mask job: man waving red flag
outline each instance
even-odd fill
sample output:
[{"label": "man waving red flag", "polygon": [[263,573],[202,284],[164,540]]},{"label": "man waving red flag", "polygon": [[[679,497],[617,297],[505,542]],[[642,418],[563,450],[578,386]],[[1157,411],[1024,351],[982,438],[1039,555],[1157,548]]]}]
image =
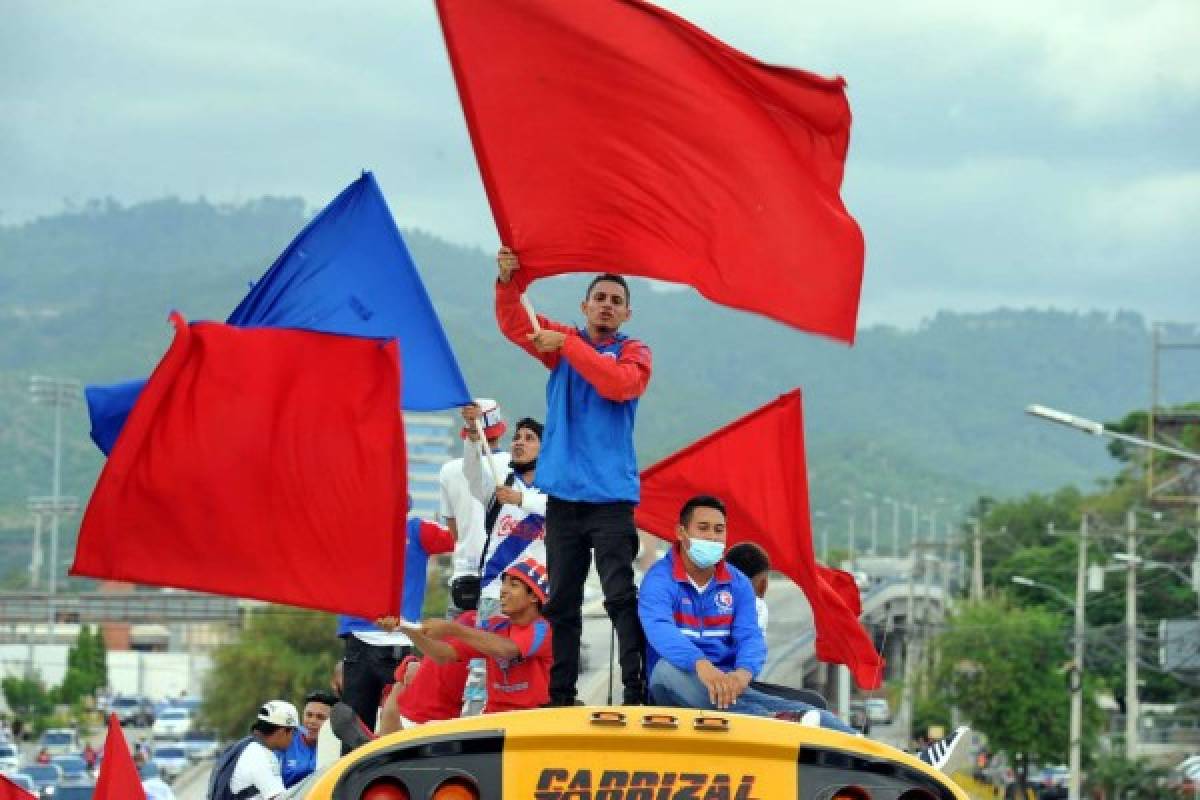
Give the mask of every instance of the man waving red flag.
[{"label": "man waving red flag", "polygon": [[730,47],[682,19],[642,0],[522,0],[518,2],[437,1],[441,22],[475,152],[502,242],[521,257],[520,289],[530,280],[566,272],[618,272],[689,284],[717,303],[760,313],[794,327],[853,342],[864,259],[863,236],[839,197],[852,120],[842,80],[762,63]]},{"label": "man waving red flag", "polygon": [[680,508],[692,495],[713,494],[726,500],[729,544],[748,540],[759,544],[768,552],[772,566],[792,578],[803,590],[813,611],[817,657],[824,662],[847,664],[860,688],[875,689],[882,683],[883,662],[858,618],[862,610],[857,587],[848,573],[817,564],[812,545],[804,446],[801,392],[797,389],[712,433],[642,472],[641,499],[635,517],[638,527],[673,542]]}]

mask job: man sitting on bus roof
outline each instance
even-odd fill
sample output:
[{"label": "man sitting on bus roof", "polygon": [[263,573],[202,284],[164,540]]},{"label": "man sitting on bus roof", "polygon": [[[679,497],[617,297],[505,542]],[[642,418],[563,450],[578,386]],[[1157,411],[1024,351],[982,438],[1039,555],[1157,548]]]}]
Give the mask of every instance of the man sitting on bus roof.
[{"label": "man sitting on bus roof", "polygon": [[766,660],[766,642],[758,622],[754,589],[747,577],[724,561],[726,534],[725,505],[716,497],[701,495],[689,499],[681,509],[677,531],[678,543],[644,575],[639,598],[639,613],[648,643],[649,686],[653,701],[663,705],[707,709],[720,709],[755,715],[796,719],[849,733],[856,732],[831,713],[800,702],[766,694],[749,687]]}]

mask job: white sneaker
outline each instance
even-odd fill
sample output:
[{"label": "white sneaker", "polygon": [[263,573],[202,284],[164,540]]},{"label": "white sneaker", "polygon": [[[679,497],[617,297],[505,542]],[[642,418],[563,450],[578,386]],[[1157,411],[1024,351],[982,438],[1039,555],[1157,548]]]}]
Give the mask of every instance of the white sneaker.
[{"label": "white sneaker", "polygon": [[970,730],[968,726],[960,726],[948,737],[940,739],[918,753],[917,757],[940,771],[947,772],[953,758],[962,751],[967,738],[967,734]]}]

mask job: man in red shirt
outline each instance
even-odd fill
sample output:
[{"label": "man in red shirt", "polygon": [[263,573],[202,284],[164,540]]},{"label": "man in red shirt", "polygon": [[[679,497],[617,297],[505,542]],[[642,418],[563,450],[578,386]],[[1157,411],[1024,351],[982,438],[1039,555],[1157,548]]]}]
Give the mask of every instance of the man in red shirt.
[{"label": "man in red shirt", "polygon": [[[417,659],[411,656],[397,670],[397,682],[383,704],[380,722],[380,735],[434,721],[458,718],[461,714],[463,693],[468,675],[469,663],[461,660],[440,664],[431,658]],[[466,611],[453,621],[464,626],[475,628],[476,620],[475,611]]]},{"label": "man in red shirt", "polygon": [[405,628],[415,647],[436,663],[468,662],[473,658],[485,658],[488,695],[484,713],[536,708],[549,702],[548,682],[552,656],[552,637],[549,624],[540,614],[546,599],[549,581],[544,566],[531,557],[512,565],[504,571],[500,599],[501,615],[487,620],[483,628],[470,627],[460,623],[437,619],[426,620],[420,628]]}]

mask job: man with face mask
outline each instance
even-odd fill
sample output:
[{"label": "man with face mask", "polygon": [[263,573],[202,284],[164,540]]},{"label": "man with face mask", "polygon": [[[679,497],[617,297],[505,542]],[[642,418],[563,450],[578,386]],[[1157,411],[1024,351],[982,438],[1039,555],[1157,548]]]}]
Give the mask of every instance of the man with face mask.
[{"label": "man with face mask", "polygon": [[[754,586],[745,574],[725,562],[726,518],[724,503],[716,497],[700,495],[689,499],[682,508],[677,529],[678,544],[646,573],[639,594],[639,613],[648,643],[651,700],[661,705],[702,709],[718,709],[758,716],[772,717],[857,735],[857,731],[830,712],[791,698],[781,697],[758,690],[750,685],[765,661],[766,645],[756,608]],[[945,769],[966,740],[967,727],[960,727],[950,736],[917,753],[919,758],[939,769]]]},{"label": "man with face mask", "polygon": [[687,500],[681,511],[677,532],[678,544],[646,573],[639,594],[639,614],[647,638],[651,696],[658,704],[705,709],[722,709],[759,716],[778,716],[851,733],[856,731],[830,713],[802,703],[768,695],[749,687],[766,660],[766,643],[757,618],[754,588],[748,578],[723,560],[726,538],[725,506],[718,498],[700,495]]}]

